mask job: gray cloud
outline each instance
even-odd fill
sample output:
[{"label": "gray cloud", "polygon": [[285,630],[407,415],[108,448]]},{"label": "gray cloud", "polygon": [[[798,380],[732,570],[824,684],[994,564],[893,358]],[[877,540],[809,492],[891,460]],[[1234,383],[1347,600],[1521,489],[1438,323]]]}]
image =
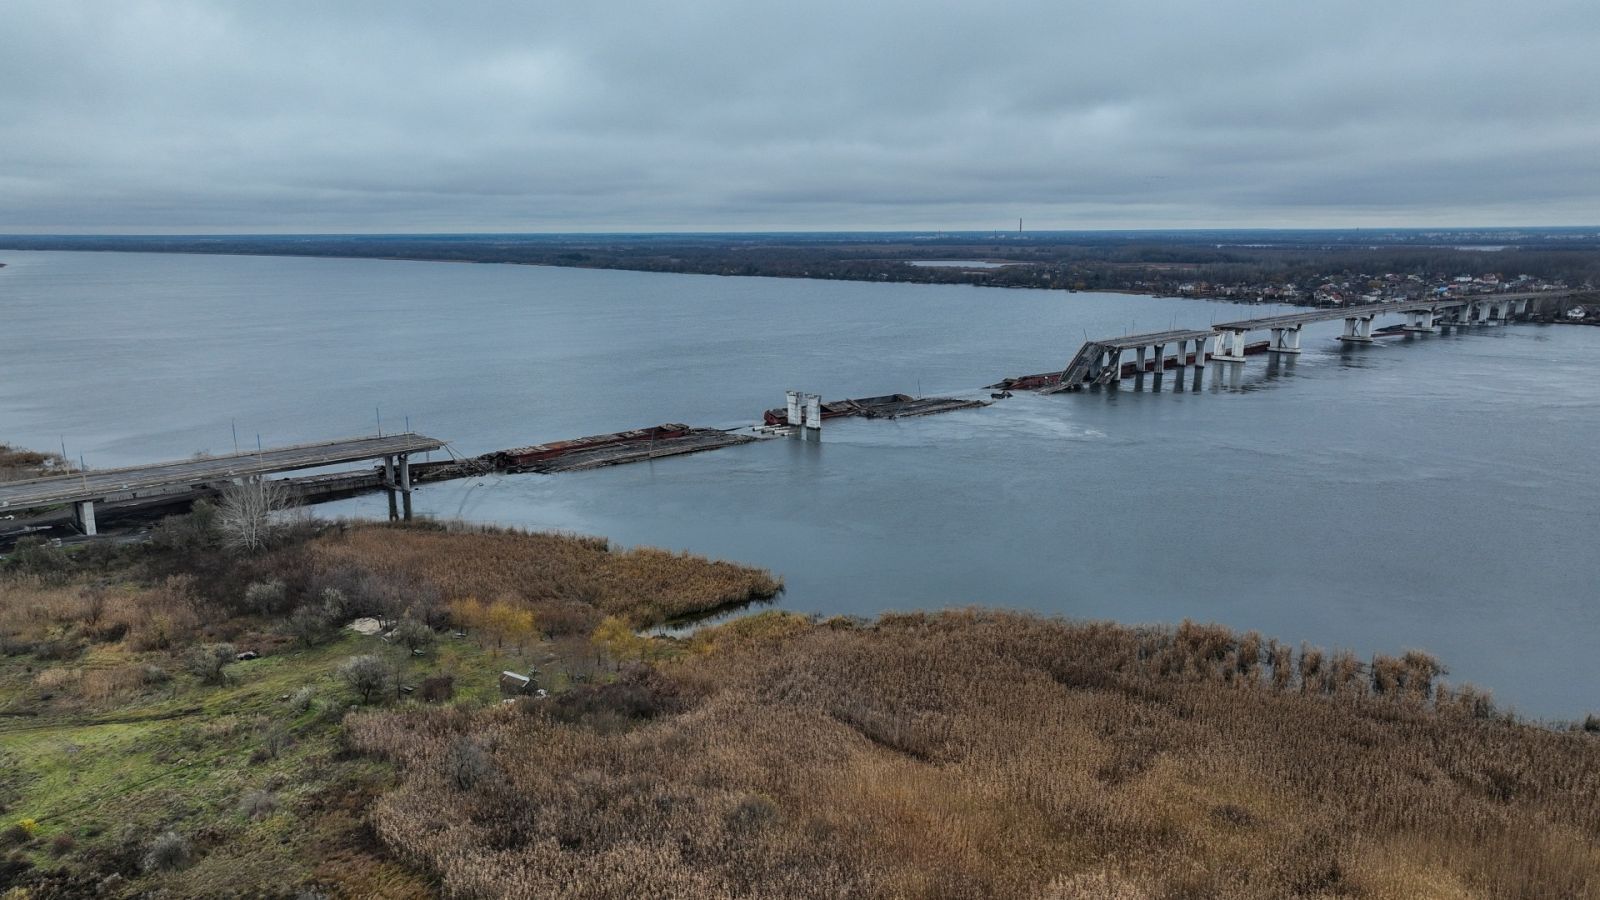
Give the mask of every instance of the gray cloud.
[{"label": "gray cloud", "polygon": [[359,2],[204,3],[193,0],[19,0],[8,5],[0,41],[0,231],[512,230],[988,228],[1025,216],[1033,227],[1300,225],[1596,224],[1600,215],[1600,21],[1590,0],[1271,3],[1249,0],[961,4],[912,2],[767,4],[721,0],[602,4]]}]

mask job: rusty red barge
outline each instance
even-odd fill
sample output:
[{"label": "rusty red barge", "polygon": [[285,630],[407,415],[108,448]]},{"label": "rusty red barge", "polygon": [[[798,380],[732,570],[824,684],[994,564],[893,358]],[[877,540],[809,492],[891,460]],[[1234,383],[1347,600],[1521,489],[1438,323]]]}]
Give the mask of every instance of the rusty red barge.
[{"label": "rusty red barge", "polygon": [[508,472],[553,472],[578,470],[704,451],[753,442],[757,438],[722,430],[670,423],[650,427],[492,452],[477,458],[490,470]]}]

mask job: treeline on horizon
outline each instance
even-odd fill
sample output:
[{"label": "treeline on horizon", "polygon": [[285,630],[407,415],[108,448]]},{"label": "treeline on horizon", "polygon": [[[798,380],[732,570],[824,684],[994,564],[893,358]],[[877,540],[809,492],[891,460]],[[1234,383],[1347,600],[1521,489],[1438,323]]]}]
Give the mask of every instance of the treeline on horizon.
[{"label": "treeline on horizon", "polygon": [[[1077,290],[1144,290],[1167,293],[1183,282],[1314,285],[1322,280],[1384,275],[1526,275],[1579,287],[1600,284],[1600,232],[1551,230],[1532,232],[1443,231],[1366,233],[1353,231],[982,234],[502,235],[3,236],[0,248],[24,250],[68,250],[367,258],[543,265],[675,273],[958,284]],[[911,266],[908,260],[983,259],[1026,264],[981,270]],[[1463,250],[1438,242],[1474,242],[1508,240],[1501,251]]]}]

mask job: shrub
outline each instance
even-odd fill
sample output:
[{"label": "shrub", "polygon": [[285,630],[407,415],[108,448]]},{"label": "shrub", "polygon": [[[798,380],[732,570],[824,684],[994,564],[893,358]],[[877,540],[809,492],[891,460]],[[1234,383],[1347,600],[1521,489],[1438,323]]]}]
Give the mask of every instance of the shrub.
[{"label": "shrub", "polygon": [[167,872],[179,870],[187,866],[192,862],[193,854],[192,846],[188,839],[177,833],[169,830],[157,838],[147,849],[141,860],[141,866],[145,872]]},{"label": "shrub", "polygon": [[494,769],[492,761],[477,741],[462,736],[452,743],[445,757],[446,776],[457,789],[468,790],[481,783],[493,775]]},{"label": "shrub", "polygon": [[394,677],[393,667],[379,656],[370,655],[351,657],[338,672],[347,685],[359,695],[363,704],[370,703],[373,698],[384,693]]},{"label": "shrub", "polygon": [[1590,714],[1585,717],[1582,727],[1584,731],[1593,734],[1600,734],[1600,717],[1594,714]]},{"label": "shrub", "polygon": [[351,615],[351,608],[350,601],[340,589],[333,587],[328,587],[323,590],[318,597],[320,614],[331,624],[337,625]]},{"label": "shrub", "polygon": [[432,645],[435,640],[435,635],[431,628],[421,622],[408,617],[402,620],[394,629],[392,637],[395,642],[412,652],[426,648]]},{"label": "shrub", "polygon": [[220,643],[199,645],[191,648],[185,656],[184,663],[186,669],[206,684],[220,684],[227,680],[225,667],[235,660],[236,651],[232,644]]},{"label": "shrub", "polygon": [[297,714],[302,714],[310,710],[314,704],[316,693],[315,687],[311,685],[305,685],[296,690],[291,696],[289,702],[289,708]]},{"label": "shrub", "polygon": [[420,697],[424,702],[437,703],[450,700],[454,696],[453,675],[446,674],[429,677],[423,680],[418,691]]},{"label": "shrub", "polygon": [[269,816],[277,809],[278,799],[274,792],[266,790],[255,790],[244,795],[239,802],[238,811],[241,816],[251,821],[259,821]]},{"label": "shrub", "polygon": [[69,832],[61,832],[51,839],[50,844],[50,851],[55,855],[59,856],[64,855],[74,849],[76,845],[76,838]]},{"label": "shrub", "polygon": [[64,550],[39,537],[24,537],[17,541],[9,557],[11,566],[23,573],[49,577],[61,575],[73,569],[73,561]]},{"label": "shrub", "polygon": [[152,541],[157,548],[181,557],[190,557],[215,548],[218,539],[216,507],[207,501],[201,500],[195,502],[187,515],[169,516],[159,522],[153,532]]},{"label": "shrub", "polygon": [[245,590],[243,601],[246,608],[261,615],[268,615],[281,612],[287,597],[287,587],[280,579],[261,582],[252,582]]},{"label": "shrub", "polygon": [[305,647],[312,647],[326,640],[333,632],[334,626],[322,609],[309,604],[305,604],[295,609],[285,625],[285,631]]},{"label": "shrub", "polygon": [[260,743],[252,752],[250,759],[252,763],[258,764],[277,757],[290,745],[291,740],[287,731],[280,727],[274,727],[269,730]]}]

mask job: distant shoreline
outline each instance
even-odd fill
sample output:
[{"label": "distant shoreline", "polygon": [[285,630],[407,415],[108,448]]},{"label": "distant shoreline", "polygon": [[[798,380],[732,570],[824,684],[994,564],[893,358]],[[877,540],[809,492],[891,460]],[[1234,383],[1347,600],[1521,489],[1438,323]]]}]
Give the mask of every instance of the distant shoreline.
[{"label": "distant shoreline", "polygon": [[[1548,233],[1505,238],[1505,251],[1486,253],[1437,244],[1446,237],[1434,232],[1355,236],[1338,231],[1250,233],[1217,231],[1188,233],[976,234],[488,235],[44,236],[0,235],[0,250],[165,253],[532,265],[565,268],[885,283],[940,284],[1140,295],[1315,307],[1423,297],[1442,288],[1458,288],[1463,281],[1484,294],[1506,286],[1545,291],[1600,283],[1600,234]],[[946,259],[983,261],[984,267],[917,265]],[[1473,231],[1472,242],[1491,237]],[[1451,243],[1470,243],[1464,233]]]}]

